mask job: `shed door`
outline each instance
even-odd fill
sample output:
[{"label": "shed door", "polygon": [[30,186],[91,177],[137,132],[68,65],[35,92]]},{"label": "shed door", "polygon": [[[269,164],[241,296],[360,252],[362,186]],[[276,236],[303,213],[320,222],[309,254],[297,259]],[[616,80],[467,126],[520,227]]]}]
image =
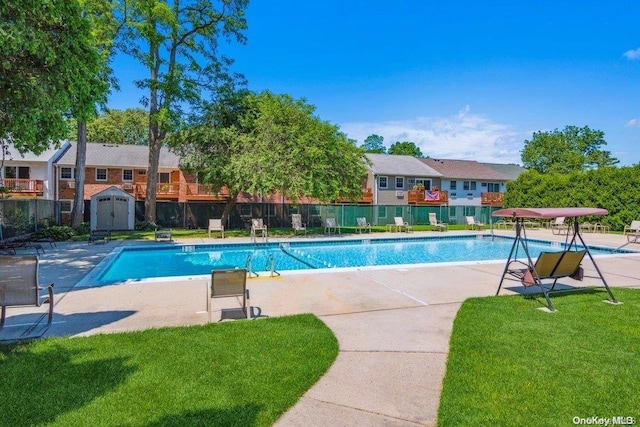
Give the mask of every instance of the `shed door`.
[{"label": "shed door", "polygon": [[117,230],[124,230],[128,229],[128,200],[123,197],[115,197],[113,209],[114,213],[112,229]]},{"label": "shed door", "polygon": [[113,205],[112,196],[106,196],[97,198],[97,220],[96,229],[101,230],[112,230],[114,212],[113,211]]}]

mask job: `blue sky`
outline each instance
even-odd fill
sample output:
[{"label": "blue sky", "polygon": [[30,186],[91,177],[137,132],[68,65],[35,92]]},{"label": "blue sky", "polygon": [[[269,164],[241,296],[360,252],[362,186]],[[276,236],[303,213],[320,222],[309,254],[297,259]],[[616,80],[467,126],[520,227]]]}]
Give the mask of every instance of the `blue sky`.
[{"label": "blue sky", "polygon": [[[222,49],[236,61],[233,70],[245,74],[251,90],[287,93],[315,105],[318,116],[337,125],[360,145],[369,134],[383,135],[387,146],[397,141],[414,141],[425,155],[436,158],[469,159],[491,162],[520,163],[520,151],[533,132],[560,129],[571,125],[604,131],[608,150],[626,166],[640,161],[640,1],[489,1],[327,0],[320,2],[285,0],[252,1],[247,10],[247,45],[228,45]],[[114,65],[123,90],[110,96],[110,108],[138,107],[141,94],[131,84],[131,77],[144,72],[138,66],[120,58]]]}]

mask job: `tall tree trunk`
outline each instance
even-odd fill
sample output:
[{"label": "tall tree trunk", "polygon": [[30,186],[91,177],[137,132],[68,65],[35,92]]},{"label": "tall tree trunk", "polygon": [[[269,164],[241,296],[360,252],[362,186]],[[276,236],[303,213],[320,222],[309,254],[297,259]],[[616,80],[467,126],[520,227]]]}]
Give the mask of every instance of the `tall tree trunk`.
[{"label": "tall tree trunk", "polygon": [[162,141],[159,136],[158,133],[159,126],[152,116],[151,121],[149,135],[149,159],[147,175],[147,183],[145,203],[145,219],[152,224],[156,225],[156,200],[158,177],[158,170],[160,151],[162,145]]},{"label": "tall tree trunk", "polygon": [[77,137],[75,172],[75,190],[74,201],[72,211],[72,227],[78,227],[82,224],[84,217],[84,189],[85,175],[86,153],[87,146],[86,133],[86,121],[78,120],[77,125],[78,130]]}]

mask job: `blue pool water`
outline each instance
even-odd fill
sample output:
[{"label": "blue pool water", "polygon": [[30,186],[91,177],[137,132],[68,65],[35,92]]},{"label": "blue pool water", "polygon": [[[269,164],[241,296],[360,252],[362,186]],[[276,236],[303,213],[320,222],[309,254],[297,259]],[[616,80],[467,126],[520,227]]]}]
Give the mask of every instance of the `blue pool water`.
[{"label": "blue pool water", "polygon": [[[369,239],[330,241],[242,244],[226,244],[172,245],[133,247],[125,247],[110,261],[97,277],[98,284],[107,284],[142,279],[162,277],[208,275],[213,268],[246,268],[249,255],[251,259],[252,270],[259,273],[270,270],[272,261],[277,271],[394,265],[471,261],[507,260],[513,244],[513,238],[482,236],[429,237],[394,239]],[[563,244],[539,241],[529,241],[530,255],[535,259],[541,251],[562,250]],[[610,249],[589,247],[593,255],[611,253]]]}]

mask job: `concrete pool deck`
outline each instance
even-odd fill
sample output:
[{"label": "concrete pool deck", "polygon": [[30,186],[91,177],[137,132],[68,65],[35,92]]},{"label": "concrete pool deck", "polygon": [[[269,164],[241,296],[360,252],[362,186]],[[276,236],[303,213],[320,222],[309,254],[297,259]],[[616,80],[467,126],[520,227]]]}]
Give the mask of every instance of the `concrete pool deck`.
[{"label": "concrete pool deck", "polygon": [[[284,273],[278,277],[261,277],[248,281],[254,313],[271,316],[313,312],[330,327],[338,339],[341,351],[331,368],[276,424],[282,426],[313,425],[435,425],[442,382],[444,376],[450,336],[455,316],[463,301],[470,297],[495,295],[504,263],[467,263],[462,265],[435,265],[406,268],[362,269],[335,272],[329,270],[303,274]],[[168,326],[206,323],[209,319],[206,310],[206,279],[166,280],[97,287],[80,287],[76,286],[109,252],[119,245],[137,243],[114,241],[104,244],[62,243],[40,256],[40,281],[42,285],[55,281],[56,304],[53,324],[44,336],[72,335],[76,336]],[[610,286],[640,288],[640,253],[597,257],[598,265]],[[8,308],[6,327],[0,334],[2,339],[18,336],[29,328],[39,329],[47,307],[37,308]],[[627,242],[622,235],[584,233],[586,244],[618,247]],[[552,235],[551,230],[527,230],[528,238],[564,241],[565,236]],[[507,282],[501,296],[522,290],[516,282]],[[221,241],[205,238],[184,240],[190,243]],[[496,231],[496,235],[513,235],[513,231]],[[586,274],[590,274],[591,262],[585,262]],[[403,233],[386,233],[385,236],[407,236]],[[213,311],[214,322],[220,317],[220,311]],[[436,234],[415,232],[409,236]],[[640,250],[638,243],[627,248]]]}]

